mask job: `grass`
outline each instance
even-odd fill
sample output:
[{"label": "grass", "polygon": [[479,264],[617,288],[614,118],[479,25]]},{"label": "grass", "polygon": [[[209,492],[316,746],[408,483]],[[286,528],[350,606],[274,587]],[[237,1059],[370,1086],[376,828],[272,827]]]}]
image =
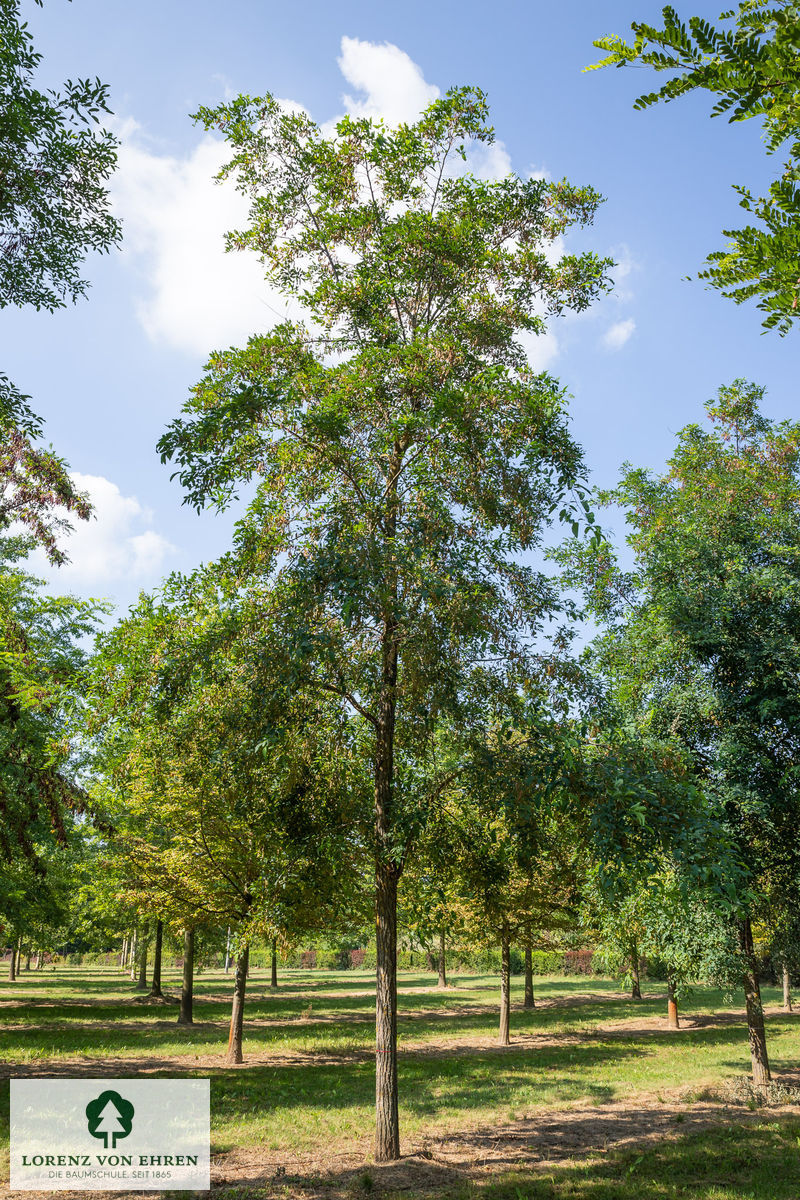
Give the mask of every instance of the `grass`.
[{"label": "grass", "polygon": [[[177,1008],[136,1003],[130,980],[112,968],[61,968],[22,974],[17,983],[0,982],[0,1074],[80,1074],[121,1073],[210,1075],[212,1082],[212,1151],[219,1156],[255,1153],[267,1159],[325,1153],[369,1157],[372,1133],[374,1089],[374,982],[368,972],[285,972],[278,992],[269,991],[267,971],[253,972],[246,1009],[245,1064],[232,1070],[223,1065],[232,984],[221,972],[203,972],[197,982],[194,1027],[176,1026]],[[699,987],[686,1004],[686,1016],[708,1021],[667,1032],[663,984],[648,984],[640,1003],[622,997],[613,981],[570,977],[537,980],[538,1009],[522,1011],[522,980],[514,980],[511,1048],[496,1047],[498,981],[487,976],[459,977],[447,992],[432,991],[432,976],[404,974],[400,984],[400,1084],[402,1135],[407,1147],[476,1134],[512,1122],[533,1122],[560,1112],[623,1103],[632,1106],[679,1100],[687,1108],[708,1089],[750,1069],[746,1029],[720,991]],[[490,1180],[468,1182],[448,1195],[503,1200],[543,1196],[595,1199],[682,1195],[710,1200],[800,1197],[800,1124],[749,1124],[738,1141],[729,1135],[730,1124],[630,1153],[624,1151],[559,1167],[552,1176],[499,1167]],[[800,1056],[800,1021],[794,1014],[771,1013],[767,1026],[774,1074],[795,1070]],[[792,1160],[793,1190],[783,1191],[774,1163]],[[7,1125],[8,1087],[0,1087],[0,1122]],[[165,972],[165,991],[178,992],[178,972]],[[778,989],[764,988],[765,1004],[778,1005]]]}]

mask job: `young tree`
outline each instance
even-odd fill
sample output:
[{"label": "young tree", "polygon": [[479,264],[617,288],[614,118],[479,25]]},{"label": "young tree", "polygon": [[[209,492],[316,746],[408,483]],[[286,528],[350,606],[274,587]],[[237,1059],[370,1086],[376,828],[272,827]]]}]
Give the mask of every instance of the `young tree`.
[{"label": "young tree", "polygon": [[568,433],[562,393],[551,378],[531,372],[518,336],[543,330],[543,313],[584,308],[606,284],[606,263],[590,253],[550,262],[545,248],[573,225],[590,222],[600,199],[591,189],[509,177],[492,183],[456,171],[469,143],[492,141],[484,96],[474,89],[456,89],[427,109],[417,123],[396,128],[345,117],[329,138],[303,113],[283,111],[274,98],[243,98],[197,114],[207,129],[221,129],[234,149],[229,173],[252,201],[250,226],[230,237],[230,246],[258,253],[270,281],[304,305],[310,324],[285,323],[241,349],[213,355],[184,412],[159,442],[163,459],[176,461],[188,503],[225,507],[241,480],[260,477],[259,491],[240,527],[230,568],[241,581],[263,580],[281,649],[271,664],[275,680],[342,700],[364,721],[361,748],[373,772],[377,985],[376,1012],[376,1157],[383,1161],[399,1156],[396,1039],[396,910],[398,882],[432,797],[443,784],[431,775],[432,733],[441,714],[458,709],[477,676],[502,689],[512,673],[525,675],[527,647],[556,602],[540,572],[520,565],[519,555],[534,548],[554,510],[567,511],[581,471],[580,452]]},{"label": "young tree", "polygon": [[[606,497],[624,505],[632,531],[628,540],[636,557],[636,570],[626,578],[615,572],[609,547],[598,577],[600,595],[616,590],[627,597],[629,633],[612,659],[618,680],[651,732],[660,730],[682,752],[720,815],[732,853],[728,861],[743,865],[735,877],[729,869],[716,885],[732,887],[729,902],[738,922],[740,976],[744,982],[754,1082],[759,1086],[770,1079],[762,1007],[753,950],[752,920],[769,917],[782,893],[779,906],[792,904],[800,851],[800,777],[798,771],[800,716],[800,568],[796,551],[800,538],[800,424],[770,422],[758,411],[763,390],[739,380],[707,406],[713,430],[691,425],[680,432],[676,451],[662,476],[627,467],[619,487]],[[635,630],[658,630],[660,649],[634,656]]]},{"label": "young tree", "polygon": [[632,22],[633,44],[615,36],[600,38],[593,45],[610,53],[597,66],[636,64],[674,73],[659,90],[639,97],[634,107],[642,109],[661,101],[669,101],[699,88],[718,98],[711,116],[727,114],[729,122],[762,118],[767,152],[771,155],[783,147],[786,157],[766,196],[754,197],[746,187],[736,186],[742,208],[754,216],[759,224],[722,232],[732,241],[726,249],[709,254],[706,269],[698,275],[737,303],[759,297],[758,308],[765,314],[764,327],[785,334],[800,318],[800,102],[800,74],[797,63],[800,34],[800,4],[795,0],[740,0],[738,6],[720,14],[721,29],[713,26],[703,17],[692,17],[686,26],[671,5],[662,9],[663,29],[641,22]]}]

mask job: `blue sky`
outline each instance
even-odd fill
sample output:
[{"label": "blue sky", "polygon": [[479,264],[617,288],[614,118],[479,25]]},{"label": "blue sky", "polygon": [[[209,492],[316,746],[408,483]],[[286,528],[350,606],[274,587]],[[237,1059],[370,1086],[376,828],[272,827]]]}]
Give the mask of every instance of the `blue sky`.
[{"label": "blue sky", "polygon": [[[23,8],[43,57],[41,82],[97,75],[110,85],[115,126],[123,143],[112,195],[124,227],[124,250],[88,263],[89,300],[53,315],[5,310],[2,366],[46,420],[46,435],[94,496],[97,519],[75,533],[67,547],[73,562],[54,575],[59,590],[112,598],[122,610],[174,568],[185,572],[228,546],[233,515],[193,514],[155,453],[155,442],[179,409],[210,351],[269,327],[280,304],[260,279],[257,263],[222,251],[222,234],[242,217],[237,196],[210,183],[225,150],[191,123],[188,113],[241,91],[272,94],[302,104],[321,123],[350,110],[408,120],[439,88],[475,83],[488,93],[499,145],[484,171],[540,172],[596,187],[607,199],[594,226],[573,241],[618,259],[615,292],[584,315],[557,320],[534,350],[534,362],[558,376],[571,394],[574,429],[595,483],[612,484],[623,460],[658,467],[669,454],[679,427],[702,416],[704,403],[722,385],[741,375],[766,386],[769,415],[796,418],[797,336],[763,335],[755,306],[738,306],[684,277],[697,272],[706,253],[725,244],[720,230],[744,223],[731,183],[762,188],[775,165],[765,158],[758,125],[709,120],[709,99],[699,96],[639,113],[632,108],[634,97],[653,88],[654,76],[638,69],[581,72],[599,56],[591,40],[608,33],[626,33],[633,19],[657,20],[660,7],[642,0],[566,0],[561,6],[498,0],[492,4],[438,2],[303,4],[229,0],[225,7],[200,0],[73,0],[47,0],[43,9],[23,0]],[[696,2],[681,14],[718,17],[718,6]]]}]

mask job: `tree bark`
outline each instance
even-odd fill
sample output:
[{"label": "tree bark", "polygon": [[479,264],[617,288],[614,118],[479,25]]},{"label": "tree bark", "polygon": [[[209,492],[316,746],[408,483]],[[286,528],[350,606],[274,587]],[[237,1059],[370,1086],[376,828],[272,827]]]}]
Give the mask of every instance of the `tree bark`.
[{"label": "tree bark", "polygon": [[277,939],[273,938],[271,948],[271,974],[270,987],[276,990],[278,986],[277,965]]},{"label": "tree bark", "polygon": [[447,988],[446,967],[446,944],[444,928],[441,928],[439,936],[438,969],[438,980],[437,987],[443,989]]},{"label": "tree bark", "polygon": [[631,955],[631,964],[632,984],[631,999],[641,1000],[642,996],[640,984],[639,961],[638,947],[634,943]]},{"label": "tree bark", "polygon": [[130,978],[132,982],[136,976],[136,955],[138,940],[138,932],[135,928],[133,935],[130,956]]},{"label": "tree bark", "polygon": [[757,1087],[764,1087],[771,1079],[768,1057],[764,1018],[754,951],[751,923],[749,918],[740,923],[739,930],[740,945],[745,961],[744,986],[753,1084]]},{"label": "tree bark", "polygon": [[788,965],[784,962],[782,968],[783,1000],[783,1010],[788,1012],[792,1011],[791,984],[790,972]]},{"label": "tree bark", "polygon": [[243,1022],[246,985],[249,961],[249,946],[245,946],[242,952],[237,959],[234,982],[234,990],[229,1037],[226,1061],[231,1064],[239,1064],[243,1062]]},{"label": "tree bark", "polygon": [[195,933],[194,928],[187,928],[184,932],[184,950],[182,983],[178,1024],[193,1024],[193,984]]},{"label": "tree bark", "polygon": [[147,970],[149,931],[146,924],[142,931],[140,955],[138,979],[136,986],[136,990],[147,991]]},{"label": "tree bark", "polygon": [[379,862],[376,867],[376,1142],[375,1154],[377,1161],[391,1161],[399,1157],[399,1126],[397,1060],[397,961],[396,957],[398,872],[393,865]]},{"label": "tree bark", "polygon": [[503,921],[501,937],[501,983],[500,1014],[498,1043],[507,1046],[510,1042],[510,936],[508,923]]},{"label": "tree bark", "polygon": [[36,952],[36,960],[34,966],[34,970],[38,971],[40,969],[42,960],[42,950],[38,949]]},{"label": "tree bark", "polygon": [[677,1030],[679,1027],[678,1007],[676,997],[676,989],[674,980],[668,978],[667,982],[668,998],[668,1025],[671,1030]]},{"label": "tree bark", "polygon": [[163,921],[159,919],[156,925],[156,931],[154,951],[154,959],[152,981],[149,996],[159,998],[163,996],[161,980],[162,956],[163,932]]},{"label": "tree bark", "polygon": [[32,954],[31,950],[27,949],[26,954],[25,970],[30,972],[31,966],[31,962]]},{"label": "tree bark", "polygon": [[125,968],[127,960],[128,940],[127,935],[123,939],[122,945],[119,957],[119,966],[122,970]]},{"label": "tree bark", "polygon": [[11,949],[11,955],[9,969],[9,981],[12,982],[16,981],[16,962],[17,948],[15,944],[12,944]]},{"label": "tree bark", "polygon": [[525,972],[524,1009],[533,1009],[535,1006],[535,1000],[533,986],[532,955],[531,939],[528,936],[525,943]]}]

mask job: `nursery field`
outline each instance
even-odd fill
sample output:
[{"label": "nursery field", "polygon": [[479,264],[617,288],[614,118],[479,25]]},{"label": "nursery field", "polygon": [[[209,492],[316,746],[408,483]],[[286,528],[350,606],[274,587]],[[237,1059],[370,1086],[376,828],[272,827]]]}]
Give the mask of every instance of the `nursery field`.
[{"label": "nursery field", "polygon": [[[687,998],[679,1032],[668,1031],[664,985],[648,983],[642,1001],[633,1001],[611,981],[584,977],[537,979],[535,1010],[522,1010],[522,979],[513,979],[512,1045],[496,1045],[498,986],[493,977],[458,976],[446,991],[436,989],[432,975],[406,973],[400,977],[400,1092],[402,1159],[379,1167],[371,1162],[374,1110],[374,980],[369,972],[287,971],[273,992],[266,971],[253,971],[247,993],[244,1065],[224,1065],[231,982],[221,971],[203,972],[197,980],[193,1026],[178,1027],[175,1006],[143,1001],[123,974],[111,968],[58,966],[0,984],[0,1073],[4,1076],[209,1076],[212,1090],[212,1190],[233,1200],[267,1197],[439,1196],[507,1200],[544,1197],[601,1200],[680,1196],[708,1200],[798,1200],[800,1184],[800,1015],[782,1013],[777,989],[764,988],[774,1085],[766,1104],[755,1101],[746,1083],[750,1059],[742,1010],[718,991],[699,987]],[[3,1152],[7,1154],[8,1083],[2,1083]],[[177,972],[165,972],[166,992],[178,991]],[[7,1155],[0,1172],[7,1194]]]}]

